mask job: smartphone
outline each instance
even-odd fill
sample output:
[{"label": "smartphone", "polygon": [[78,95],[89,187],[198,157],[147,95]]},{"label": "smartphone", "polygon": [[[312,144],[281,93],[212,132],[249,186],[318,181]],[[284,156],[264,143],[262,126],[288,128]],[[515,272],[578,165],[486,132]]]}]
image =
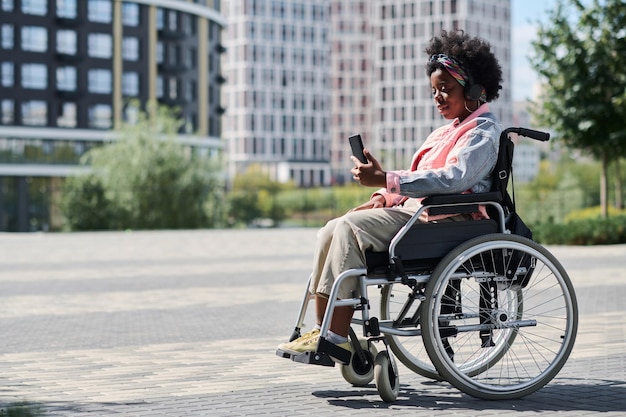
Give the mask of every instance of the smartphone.
[{"label": "smartphone", "polygon": [[360,134],[349,136],[350,147],[351,145],[352,154],[361,162],[365,164],[369,162],[368,161],[363,152],[364,147],[362,139]]}]

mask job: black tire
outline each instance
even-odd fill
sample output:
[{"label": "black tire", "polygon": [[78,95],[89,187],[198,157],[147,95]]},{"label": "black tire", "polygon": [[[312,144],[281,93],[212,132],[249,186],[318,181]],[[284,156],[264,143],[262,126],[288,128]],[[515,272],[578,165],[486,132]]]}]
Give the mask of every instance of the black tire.
[{"label": "black tire", "polygon": [[363,363],[356,354],[353,353],[350,363],[345,365],[341,365],[340,369],[343,378],[349,383],[357,387],[367,386],[374,378],[374,362],[377,355],[377,349],[371,342],[368,351],[368,344],[367,340],[359,340],[361,347],[365,350],[365,354],[367,358],[367,363]]},{"label": "black tire", "polygon": [[399,392],[399,376],[396,367],[387,351],[378,352],[375,362],[374,370],[375,374],[375,381],[378,392],[384,402],[391,403],[396,400]]},{"label": "black tire", "polygon": [[[434,366],[442,376],[461,391],[478,398],[491,400],[520,398],[538,390],[554,378],[565,364],[574,345],[578,323],[578,308],[572,284],[565,270],[549,251],[531,240],[516,235],[490,234],[473,239],[460,245],[447,255],[435,269],[427,285],[422,320],[422,328],[425,347]],[[452,302],[449,293],[449,286],[459,287],[459,296]]]}]

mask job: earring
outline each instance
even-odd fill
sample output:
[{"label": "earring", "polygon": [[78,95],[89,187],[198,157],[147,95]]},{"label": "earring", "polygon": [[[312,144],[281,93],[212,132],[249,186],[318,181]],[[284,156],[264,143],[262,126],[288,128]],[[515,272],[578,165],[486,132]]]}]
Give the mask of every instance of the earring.
[{"label": "earring", "polygon": [[464,106],[466,110],[470,113],[472,113],[477,110],[480,106],[480,100],[476,100],[477,102],[477,108],[473,110],[470,110],[467,105],[467,100],[464,100]]}]

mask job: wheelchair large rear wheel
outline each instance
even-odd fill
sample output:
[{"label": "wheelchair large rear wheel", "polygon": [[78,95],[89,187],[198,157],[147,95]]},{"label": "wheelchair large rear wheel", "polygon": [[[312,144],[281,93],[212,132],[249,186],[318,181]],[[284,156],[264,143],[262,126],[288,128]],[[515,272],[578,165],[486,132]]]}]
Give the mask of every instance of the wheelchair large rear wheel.
[{"label": "wheelchair large rear wheel", "polygon": [[[430,360],[427,353],[421,336],[406,336],[386,335],[387,341],[392,351],[399,360],[409,369],[425,377],[432,379],[441,380],[440,376]],[[423,295],[423,289],[418,289],[418,294],[409,286],[398,284],[384,286],[381,293],[380,310],[382,320],[396,320],[403,309],[407,310],[406,319],[420,319],[422,301],[414,299],[419,295]],[[409,325],[409,328],[415,328],[419,327],[419,322],[416,326]],[[397,326],[403,326],[401,323]]]},{"label": "wheelchair large rear wheel", "polygon": [[541,388],[555,377],[565,363],[574,345],[578,320],[577,302],[571,282],[564,269],[549,251],[531,240],[516,235],[490,234],[473,239],[460,245],[443,258],[433,273],[427,285],[422,317],[422,326],[424,345],[434,366],[442,377],[463,392],[481,399],[509,399],[523,397]]}]

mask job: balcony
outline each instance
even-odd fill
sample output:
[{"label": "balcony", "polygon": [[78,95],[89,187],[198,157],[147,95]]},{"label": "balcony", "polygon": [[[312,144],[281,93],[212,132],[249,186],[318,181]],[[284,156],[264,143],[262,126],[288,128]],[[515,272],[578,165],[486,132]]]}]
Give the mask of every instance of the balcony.
[{"label": "balcony", "polygon": [[69,54],[61,52],[57,52],[56,55],[56,59],[57,61],[70,64],[71,63],[76,63],[80,62],[84,60],[84,56],[81,54]]},{"label": "balcony", "polygon": [[80,90],[63,90],[57,89],[56,92],[57,96],[62,99],[67,100],[75,100],[83,96],[84,95],[84,91]]},{"label": "balcony", "polygon": [[177,30],[175,31],[167,29],[159,29],[158,32],[159,39],[170,40],[180,40],[185,38],[189,35],[183,31]]},{"label": "balcony", "polygon": [[163,73],[172,74],[179,74],[189,70],[189,66],[186,65],[181,63],[171,64],[173,63],[160,63],[159,65],[158,63],[158,68],[159,72]]},{"label": "balcony", "polygon": [[73,28],[77,27],[83,24],[83,19],[76,17],[56,17],[56,22],[60,27]]}]

